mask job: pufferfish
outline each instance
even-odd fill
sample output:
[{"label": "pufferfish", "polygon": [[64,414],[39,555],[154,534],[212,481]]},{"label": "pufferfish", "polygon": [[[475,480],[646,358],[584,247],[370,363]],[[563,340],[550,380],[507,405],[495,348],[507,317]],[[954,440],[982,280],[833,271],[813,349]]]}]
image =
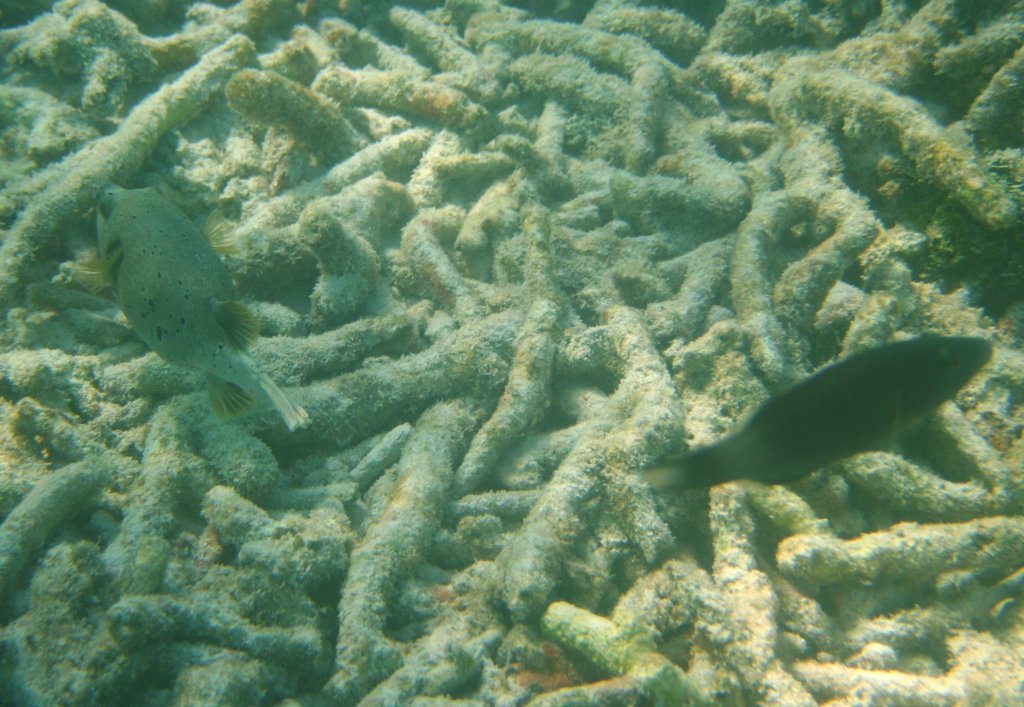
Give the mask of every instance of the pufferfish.
[{"label": "pufferfish", "polygon": [[91,269],[110,284],[118,304],[134,329],[149,347],[172,365],[205,373],[214,412],[222,416],[235,416],[247,410],[259,394],[267,395],[291,431],[308,422],[307,411],[289,399],[245,351],[259,338],[258,320],[238,301],[229,271],[215,250],[216,238],[207,239],[175,205],[153,188],[128,190],[109,183],[98,192],[97,221],[99,256]]}]

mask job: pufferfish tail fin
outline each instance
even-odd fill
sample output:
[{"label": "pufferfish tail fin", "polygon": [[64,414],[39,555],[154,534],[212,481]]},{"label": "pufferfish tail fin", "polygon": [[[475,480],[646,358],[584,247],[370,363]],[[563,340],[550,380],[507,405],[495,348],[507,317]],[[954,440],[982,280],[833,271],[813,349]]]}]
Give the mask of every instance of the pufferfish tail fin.
[{"label": "pufferfish tail fin", "polygon": [[284,420],[289,430],[292,431],[305,425],[309,419],[308,413],[303,408],[292,401],[273,381],[268,375],[257,369],[256,374],[260,387],[270,399]]}]

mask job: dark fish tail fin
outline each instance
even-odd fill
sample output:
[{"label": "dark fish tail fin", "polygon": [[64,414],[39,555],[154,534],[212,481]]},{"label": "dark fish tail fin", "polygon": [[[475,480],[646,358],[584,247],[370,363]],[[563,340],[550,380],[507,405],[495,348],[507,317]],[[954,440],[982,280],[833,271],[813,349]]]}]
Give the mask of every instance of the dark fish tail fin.
[{"label": "dark fish tail fin", "polygon": [[658,491],[686,489],[706,487],[729,480],[725,473],[726,469],[722,464],[720,445],[713,445],[679,458],[666,461],[645,470],[644,477]]}]

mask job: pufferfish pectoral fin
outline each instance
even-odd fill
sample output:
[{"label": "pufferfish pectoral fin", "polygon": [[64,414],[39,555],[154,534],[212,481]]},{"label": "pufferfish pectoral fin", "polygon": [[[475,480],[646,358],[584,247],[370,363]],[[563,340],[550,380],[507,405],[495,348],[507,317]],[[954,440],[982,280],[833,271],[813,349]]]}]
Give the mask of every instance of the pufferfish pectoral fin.
[{"label": "pufferfish pectoral fin", "polygon": [[70,271],[71,281],[93,294],[98,294],[108,287],[112,286],[120,263],[122,252],[119,250],[105,258],[93,253],[82,260],[72,263]]},{"label": "pufferfish pectoral fin", "polygon": [[248,391],[235,384],[208,374],[207,378],[208,390],[213,410],[219,417],[235,417],[247,411],[254,402],[254,396]]},{"label": "pufferfish pectoral fin", "polygon": [[227,301],[214,301],[212,304],[215,317],[225,333],[232,348],[239,351],[246,350],[258,340],[260,328],[258,320],[243,304],[234,300]]}]

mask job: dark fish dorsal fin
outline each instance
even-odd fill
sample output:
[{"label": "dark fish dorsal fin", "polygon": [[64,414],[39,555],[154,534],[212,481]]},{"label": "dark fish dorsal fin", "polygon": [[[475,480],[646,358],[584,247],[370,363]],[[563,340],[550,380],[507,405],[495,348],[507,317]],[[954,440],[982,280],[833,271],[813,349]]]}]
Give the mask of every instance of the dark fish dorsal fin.
[{"label": "dark fish dorsal fin", "polygon": [[241,414],[250,408],[254,401],[254,396],[249,392],[235,384],[213,376],[207,376],[208,390],[213,410],[219,417],[233,417]]},{"label": "dark fish dorsal fin", "polygon": [[226,218],[221,210],[215,210],[210,214],[205,222],[202,232],[204,236],[213,249],[220,255],[225,256],[237,255],[238,248],[233,225]]},{"label": "dark fish dorsal fin", "polygon": [[259,336],[259,323],[255,316],[242,304],[234,299],[227,301],[213,301],[213,307],[215,316],[225,333],[232,348],[239,350],[245,350],[255,343]]}]

